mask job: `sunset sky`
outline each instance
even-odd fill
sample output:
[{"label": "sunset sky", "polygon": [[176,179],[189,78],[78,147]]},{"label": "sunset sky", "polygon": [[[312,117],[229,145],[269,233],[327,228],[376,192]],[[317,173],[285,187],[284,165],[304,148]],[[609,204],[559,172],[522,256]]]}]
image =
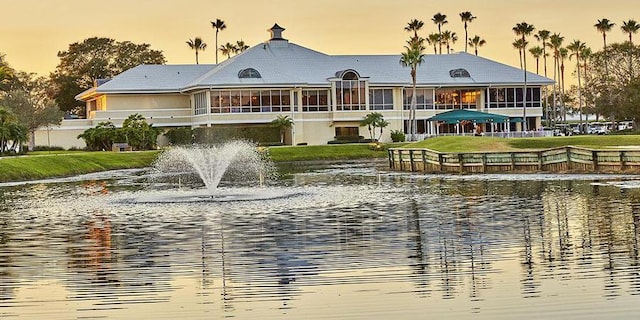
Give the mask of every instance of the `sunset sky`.
[{"label": "sunset sky", "polygon": [[[409,35],[403,29],[409,20],[415,18],[425,21],[422,37],[438,30],[430,19],[438,12],[446,14],[449,22],[442,28],[458,33],[459,40],[453,47],[455,51],[464,51],[464,29],[459,17],[459,12],[470,11],[478,18],[469,25],[469,37],[477,34],[488,42],[479,51],[480,55],[514,66],[518,66],[518,53],[512,46],[515,36],[511,28],[522,20],[538,28],[562,33],[566,44],[578,38],[596,51],[602,48],[602,37],[593,26],[600,18],[607,18],[617,24],[607,38],[609,43],[625,41],[627,36],[621,32],[620,25],[629,18],[640,22],[640,7],[635,0],[483,0],[360,0],[356,1],[334,0],[134,0],[112,0],[106,1],[84,0],[0,0],[0,50],[13,68],[45,75],[53,71],[58,62],[57,52],[67,49],[69,44],[95,36],[108,37],[120,41],[128,40],[137,43],[149,43],[153,49],[162,50],[169,64],[195,64],[195,55],[184,42],[199,35],[209,46],[200,56],[200,63],[215,63],[215,32],[209,21],[219,18],[226,22],[228,28],[220,33],[219,44],[241,40],[252,46],[269,39],[267,31],[275,22],[286,29],[283,36],[293,42],[329,54],[399,54]],[[528,59],[529,69],[535,69],[533,59]],[[530,38],[530,46],[536,45],[536,39]]]}]

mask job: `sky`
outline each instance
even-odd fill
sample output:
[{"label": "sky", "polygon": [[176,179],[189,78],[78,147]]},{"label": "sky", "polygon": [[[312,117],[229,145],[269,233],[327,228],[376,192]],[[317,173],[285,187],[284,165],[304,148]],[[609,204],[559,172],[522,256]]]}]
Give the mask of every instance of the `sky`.
[{"label": "sky", "polygon": [[[464,51],[464,28],[459,16],[459,12],[470,11],[476,18],[469,26],[469,38],[477,34],[488,42],[479,49],[479,55],[513,66],[519,66],[518,51],[511,46],[516,37],[512,29],[518,22],[526,22],[535,26],[536,30],[545,29],[563,34],[566,45],[576,39],[583,41],[595,51],[602,49],[602,36],[593,26],[599,19],[606,18],[617,24],[607,36],[607,43],[624,41],[628,38],[620,29],[621,22],[632,19],[640,22],[640,0],[381,0],[160,0],[0,0],[0,51],[14,69],[46,75],[54,71],[59,61],[56,53],[66,50],[70,44],[95,36],[112,38],[116,40],[150,44],[152,49],[162,50],[169,64],[195,64],[195,55],[185,42],[200,36],[209,47],[200,54],[200,63],[215,63],[215,31],[209,23],[217,18],[225,21],[227,28],[219,33],[219,44],[241,40],[252,46],[268,40],[268,30],[275,22],[287,30],[282,35],[291,42],[328,54],[399,54],[410,35],[403,29],[412,18],[426,22],[421,35],[437,32],[437,27],[430,19],[437,13],[446,14],[449,22],[443,28],[457,33],[459,40],[453,47],[454,51]],[[533,58],[528,58],[528,70],[535,69]],[[529,46],[536,45],[536,40],[531,37]]]}]

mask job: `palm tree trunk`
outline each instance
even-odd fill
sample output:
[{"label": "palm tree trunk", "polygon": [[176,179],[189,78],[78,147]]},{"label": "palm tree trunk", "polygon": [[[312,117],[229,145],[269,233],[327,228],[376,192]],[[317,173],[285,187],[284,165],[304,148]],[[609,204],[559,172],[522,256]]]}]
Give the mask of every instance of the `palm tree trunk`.
[{"label": "palm tree trunk", "polygon": [[196,60],[196,64],[199,64],[198,50],[195,51]]},{"label": "palm tree trunk", "polygon": [[[523,57],[524,73],[523,71],[524,76],[524,80],[523,101],[523,130],[526,131],[528,130],[528,122],[526,117],[527,99],[527,73],[526,58],[526,54],[524,54]],[[525,48],[523,48],[524,52]]]},{"label": "palm tree trunk", "polygon": [[577,68],[578,89],[578,94],[579,112],[579,116],[580,132],[583,133],[583,126],[582,122],[583,110],[582,100],[581,93],[581,78],[580,65],[579,63],[580,59],[579,54],[576,54]]},{"label": "palm tree trunk", "polygon": [[412,72],[412,96],[410,110],[409,120],[410,122],[409,127],[411,135],[410,141],[417,141],[416,137],[417,131],[416,109],[417,101],[416,74],[415,68]]},{"label": "palm tree trunk", "polygon": [[215,46],[216,63],[217,65],[218,63],[218,34],[219,30],[220,29],[216,28]]},{"label": "palm tree trunk", "polygon": [[556,83],[557,77],[557,60],[554,56],[554,73],[553,78],[554,82],[553,89],[553,103],[552,118],[553,120],[552,122],[554,125],[557,119],[557,87]]},{"label": "palm tree trunk", "polygon": [[467,22],[465,21],[464,27],[465,31],[465,53],[467,53],[468,36]]},{"label": "palm tree trunk", "polygon": [[479,47],[475,46],[475,54],[477,57],[478,53],[478,48]]}]

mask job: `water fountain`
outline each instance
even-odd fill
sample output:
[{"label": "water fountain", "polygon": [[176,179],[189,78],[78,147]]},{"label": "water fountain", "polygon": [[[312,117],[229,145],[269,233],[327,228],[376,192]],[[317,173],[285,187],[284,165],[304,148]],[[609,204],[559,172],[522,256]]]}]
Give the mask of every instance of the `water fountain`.
[{"label": "water fountain", "polygon": [[[169,149],[161,154],[153,165],[155,179],[165,179],[177,176],[179,187],[186,181],[191,182],[193,177],[205,184],[205,193],[197,189],[185,190],[181,193],[172,192],[172,196],[163,195],[159,197],[139,199],[135,202],[214,202],[260,200],[287,197],[291,197],[290,193],[264,188],[266,180],[274,176],[275,169],[272,163],[266,156],[262,150],[252,143],[244,141],[232,141],[221,144],[213,145],[180,146]],[[224,176],[232,182],[233,186],[228,188],[218,188]],[[253,187],[242,189],[238,187],[248,183]],[[262,188],[254,188],[256,184]]]}]

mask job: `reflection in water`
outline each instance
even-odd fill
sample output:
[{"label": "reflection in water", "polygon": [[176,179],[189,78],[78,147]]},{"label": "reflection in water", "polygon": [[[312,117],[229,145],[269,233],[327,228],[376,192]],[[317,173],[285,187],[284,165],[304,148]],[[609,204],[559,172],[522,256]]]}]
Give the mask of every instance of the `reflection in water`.
[{"label": "reflection in water", "polygon": [[369,169],[346,169],[338,167],[302,174],[276,183],[271,188],[297,189],[296,197],[266,201],[211,203],[138,203],[130,200],[139,194],[156,193],[158,197],[170,197],[173,191],[127,191],[120,180],[90,182],[41,184],[0,188],[0,318],[32,318],[45,312],[53,319],[86,317],[135,318],[302,318],[423,318],[426,311],[434,317],[463,318],[539,318],[630,317],[640,311],[636,298],[640,293],[639,236],[640,220],[640,191],[608,184],[606,178],[583,176],[573,180],[541,176],[421,176],[406,174],[379,174]]}]

